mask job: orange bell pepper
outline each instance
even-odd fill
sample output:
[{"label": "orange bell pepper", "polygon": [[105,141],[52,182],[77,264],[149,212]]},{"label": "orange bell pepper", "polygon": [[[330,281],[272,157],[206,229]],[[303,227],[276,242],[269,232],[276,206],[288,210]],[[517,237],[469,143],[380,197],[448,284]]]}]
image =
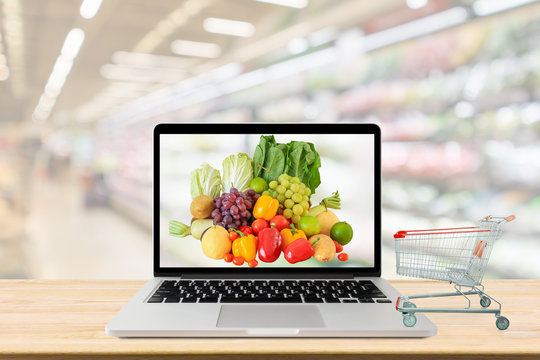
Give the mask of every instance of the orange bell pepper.
[{"label": "orange bell pepper", "polygon": [[235,257],[243,257],[245,261],[250,261],[255,259],[257,250],[257,238],[253,235],[243,236],[243,233],[241,236],[233,241],[232,248],[232,252]]},{"label": "orange bell pepper", "polygon": [[273,199],[273,198],[267,195],[261,195],[253,207],[253,215],[256,219],[263,218],[268,221],[269,221],[275,216],[277,212],[279,207],[279,203],[277,199]]},{"label": "orange bell pepper", "polygon": [[307,237],[304,231],[300,230],[296,230],[296,229],[293,223],[291,223],[291,229],[287,228],[281,230],[280,234],[282,235],[283,241],[282,246],[282,250],[283,250],[291,243],[297,239],[302,238],[307,239]]}]

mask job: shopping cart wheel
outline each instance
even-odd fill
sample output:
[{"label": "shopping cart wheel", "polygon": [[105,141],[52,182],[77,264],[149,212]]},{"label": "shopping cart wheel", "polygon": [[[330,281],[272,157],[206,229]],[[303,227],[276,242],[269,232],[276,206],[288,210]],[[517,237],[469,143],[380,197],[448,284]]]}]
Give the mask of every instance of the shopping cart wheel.
[{"label": "shopping cart wheel", "polygon": [[404,315],[403,320],[404,325],[408,327],[412,327],[416,324],[417,320],[416,316],[412,314],[406,314],[408,315]]},{"label": "shopping cart wheel", "polygon": [[485,296],[482,296],[480,300],[480,305],[484,308],[485,308],[489,307],[491,303],[491,299]]},{"label": "shopping cart wheel", "polygon": [[509,321],[506,317],[502,316],[499,316],[496,321],[496,325],[499,330],[504,330],[508,328],[509,326]]}]

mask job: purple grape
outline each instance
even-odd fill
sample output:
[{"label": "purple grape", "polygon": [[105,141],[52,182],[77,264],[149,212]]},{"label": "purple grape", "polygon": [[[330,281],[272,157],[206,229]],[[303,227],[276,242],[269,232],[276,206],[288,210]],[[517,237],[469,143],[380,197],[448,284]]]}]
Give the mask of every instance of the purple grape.
[{"label": "purple grape", "polygon": [[222,205],[225,209],[230,209],[233,204],[233,203],[229,201],[225,201]]},{"label": "purple grape", "polygon": [[235,203],[237,204],[235,205],[239,205],[241,204],[245,201],[244,200],[242,197],[237,197]]},{"label": "purple grape", "polygon": [[221,207],[222,202],[221,198],[217,197],[215,200],[216,207],[219,208]]},{"label": "purple grape", "polygon": [[232,214],[232,218],[235,220],[239,220],[240,219],[240,215],[238,214]]},{"label": "purple grape", "polygon": [[246,201],[245,200],[244,205],[246,209],[251,209],[252,207],[252,202],[248,201]]},{"label": "purple grape", "polygon": [[237,220],[234,222],[235,227],[237,228],[241,226],[241,221]]},{"label": "purple grape", "polygon": [[230,202],[232,202],[236,201],[237,197],[236,195],[232,194],[230,194],[229,199]]},{"label": "purple grape", "polygon": [[239,208],[235,205],[233,205],[230,209],[230,213],[234,215],[238,214],[238,212]]},{"label": "purple grape", "polygon": [[220,210],[218,209],[214,209],[211,214],[212,217],[215,218],[220,215]]},{"label": "purple grape", "polygon": [[246,195],[253,196],[257,193],[252,189],[248,189],[246,193],[248,194]]},{"label": "purple grape", "polygon": [[246,207],[244,203],[238,205],[238,210],[241,212],[245,212],[247,208]]},{"label": "purple grape", "polygon": [[244,218],[248,218],[250,217],[250,213],[247,211],[245,211],[240,214],[240,215],[244,217]]},{"label": "purple grape", "polygon": [[223,222],[226,224],[231,224],[232,222],[233,221],[231,216],[229,215],[228,215],[223,218]]},{"label": "purple grape", "polygon": [[217,223],[219,223],[223,221],[223,217],[221,215],[221,214],[214,218],[214,219]]},{"label": "purple grape", "polygon": [[229,210],[226,210],[222,211],[222,216],[225,216],[223,217],[230,215],[230,211]]},{"label": "purple grape", "polygon": [[238,189],[234,188],[231,188],[229,192],[230,193],[234,194],[238,194],[239,193]]}]

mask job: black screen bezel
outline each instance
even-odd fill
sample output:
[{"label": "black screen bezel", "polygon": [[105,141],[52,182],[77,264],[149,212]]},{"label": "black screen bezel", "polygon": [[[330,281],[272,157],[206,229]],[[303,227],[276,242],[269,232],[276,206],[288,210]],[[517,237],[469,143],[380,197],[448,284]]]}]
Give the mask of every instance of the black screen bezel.
[{"label": "black screen bezel", "polygon": [[[352,276],[380,277],[381,273],[381,136],[380,129],[376,124],[354,123],[260,123],[237,123],[231,124],[219,123],[163,123],[155,126],[153,136],[153,225],[153,264],[154,276],[159,277],[198,276],[214,276],[252,278],[263,277],[296,277],[325,276],[338,277],[347,275]],[[307,268],[297,268],[293,267],[271,268],[259,267],[255,268],[233,267],[160,267],[160,245],[159,208],[160,190],[158,185],[160,181],[160,134],[243,134],[374,134],[374,222],[374,267]]]}]

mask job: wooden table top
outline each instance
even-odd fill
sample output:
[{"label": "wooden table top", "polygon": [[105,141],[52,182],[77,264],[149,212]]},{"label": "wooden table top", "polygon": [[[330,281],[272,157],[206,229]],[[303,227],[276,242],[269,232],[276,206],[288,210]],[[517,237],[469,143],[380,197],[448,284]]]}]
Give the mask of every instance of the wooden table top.
[{"label": "wooden table top", "polygon": [[[134,359],[145,359],[152,355],[158,355],[162,358],[189,359],[252,359],[269,357],[287,359],[295,358],[318,359],[414,359],[479,358],[483,359],[512,358],[540,358],[540,280],[488,280],[484,282],[486,292],[503,304],[502,314],[510,319],[510,328],[502,332],[496,328],[494,314],[427,314],[438,327],[438,335],[428,338],[416,339],[322,338],[219,338],[119,339],[107,336],[104,331],[105,325],[114,315],[143,285],[144,281],[80,281],[0,280],[0,359],[107,359],[111,358]],[[399,291],[406,294],[452,291],[452,287],[447,283],[427,281],[390,281]],[[464,299],[438,298],[436,306],[456,305],[464,307]],[[418,305],[430,305],[417,300]]]}]

